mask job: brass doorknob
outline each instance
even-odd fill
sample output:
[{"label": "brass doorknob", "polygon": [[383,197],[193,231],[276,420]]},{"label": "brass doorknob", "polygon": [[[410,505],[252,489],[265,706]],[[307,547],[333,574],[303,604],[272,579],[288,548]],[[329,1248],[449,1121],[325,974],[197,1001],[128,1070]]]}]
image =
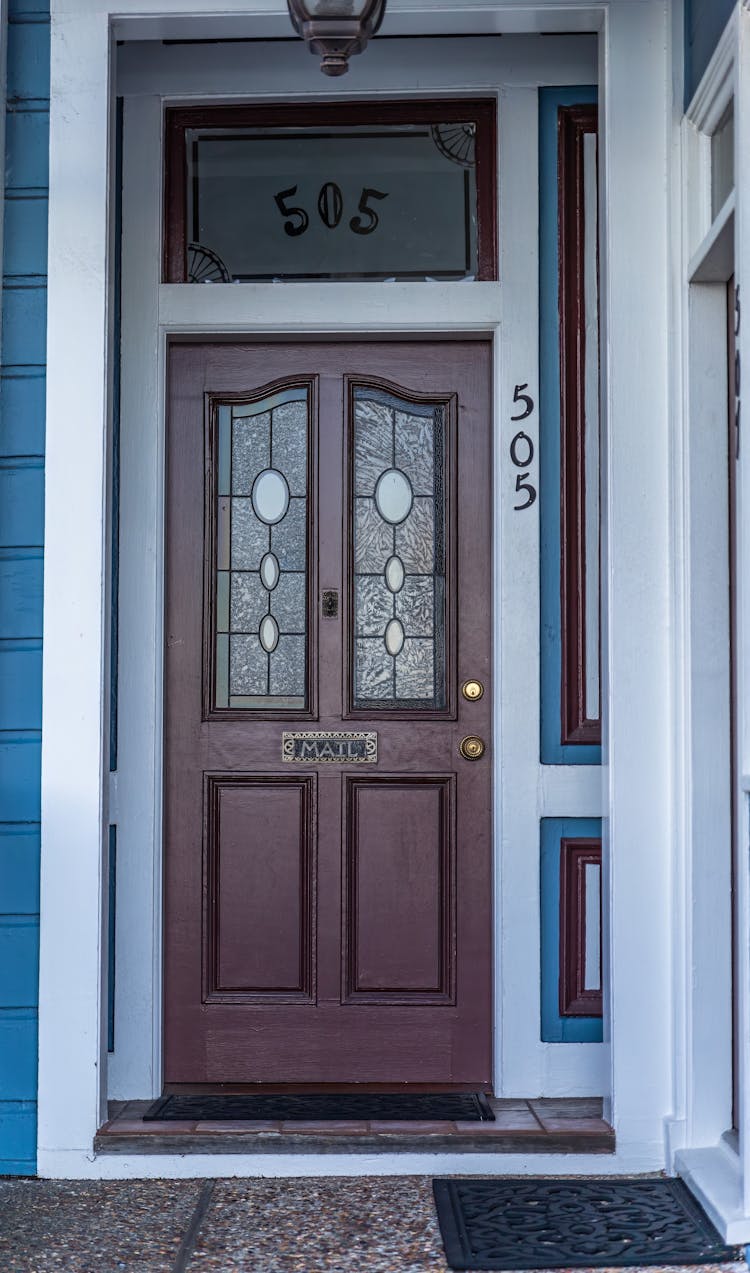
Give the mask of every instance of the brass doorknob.
[{"label": "brass doorknob", "polygon": [[462,693],[464,698],[469,701],[476,701],[482,698],[484,691],[484,686],[480,681],[471,679],[464,682],[462,686]]},{"label": "brass doorknob", "polygon": [[465,759],[473,761],[478,760],[482,757],[485,751],[485,744],[483,740],[477,736],[470,735],[463,738],[459,745],[459,749],[460,753]]}]

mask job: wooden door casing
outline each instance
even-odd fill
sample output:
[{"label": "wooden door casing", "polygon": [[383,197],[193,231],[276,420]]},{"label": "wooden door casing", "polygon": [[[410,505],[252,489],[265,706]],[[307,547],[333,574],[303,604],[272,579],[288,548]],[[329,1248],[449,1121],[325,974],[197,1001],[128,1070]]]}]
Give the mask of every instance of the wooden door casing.
[{"label": "wooden door casing", "polygon": [[[492,985],[491,896],[491,351],[486,341],[412,341],[172,345],[169,358],[165,717],[165,1084],[237,1083],[491,1083]],[[452,446],[447,446],[447,529],[446,702],[434,710],[351,708],[349,433],[352,384],[387,385],[408,399],[446,402]],[[212,423],[217,402],[244,401],[274,386],[304,382],[310,385],[308,568],[309,695],[305,710],[212,711],[212,577],[215,561]],[[374,730],[378,736],[377,765],[282,764],[283,730]],[[471,732],[487,741],[485,756],[475,764],[459,757],[459,740]],[[341,600],[338,619],[321,618],[320,595],[334,589]],[[486,693],[477,703],[464,700],[458,688],[469,677],[482,681]]]}]

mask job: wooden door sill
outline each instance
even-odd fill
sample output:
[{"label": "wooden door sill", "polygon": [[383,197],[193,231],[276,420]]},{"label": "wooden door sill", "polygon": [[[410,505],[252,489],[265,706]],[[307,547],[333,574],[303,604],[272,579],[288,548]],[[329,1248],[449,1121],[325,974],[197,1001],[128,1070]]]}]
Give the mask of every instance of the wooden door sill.
[{"label": "wooden door sill", "polygon": [[152,1102],[138,1101],[111,1104],[109,1119],[97,1133],[93,1144],[96,1154],[221,1154],[402,1153],[411,1152],[612,1154],[615,1149],[614,1130],[602,1119],[602,1101],[590,1098],[515,1100],[490,1098],[495,1114],[495,1122],[281,1122],[223,1121],[190,1123],[173,1121],[143,1122],[143,1115]]}]

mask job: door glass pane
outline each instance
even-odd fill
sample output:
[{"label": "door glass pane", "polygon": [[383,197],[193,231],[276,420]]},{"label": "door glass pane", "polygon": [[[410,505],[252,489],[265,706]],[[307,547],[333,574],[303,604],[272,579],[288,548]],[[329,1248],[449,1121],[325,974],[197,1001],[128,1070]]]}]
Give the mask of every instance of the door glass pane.
[{"label": "door glass pane", "polygon": [[307,537],[308,508],[308,388],[296,386],[256,401],[218,407],[217,445],[214,709],[301,709],[307,705]]},{"label": "door glass pane", "polygon": [[377,389],[357,385],[354,392],[353,504],[353,707],[366,709],[443,708],[446,701],[445,670],[445,413],[442,405],[412,403]]},{"label": "door glass pane", "polygon": [[734,103],[731,102],[724,114],[711,138],[711,189],[712,219],[716,217],[734,188],[734,151],[735,139],[734,116]]}]

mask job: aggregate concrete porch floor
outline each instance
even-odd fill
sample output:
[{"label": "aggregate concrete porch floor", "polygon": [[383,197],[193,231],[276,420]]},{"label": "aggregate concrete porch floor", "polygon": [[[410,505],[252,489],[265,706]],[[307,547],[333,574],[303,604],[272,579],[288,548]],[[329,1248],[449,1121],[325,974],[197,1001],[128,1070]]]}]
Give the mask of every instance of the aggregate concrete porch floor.
[{"label": "aggregate concrete porch floor", "polygon": [[[109,1273],[307,1273],[414,1273],[447,1269],[432,1199],[431,1179],[422,1177],[77,1182],[0,1179],[0,1270],[4,1273]],[[682,1268],[684,1273],[749,1273],[746,1263]]]}]

